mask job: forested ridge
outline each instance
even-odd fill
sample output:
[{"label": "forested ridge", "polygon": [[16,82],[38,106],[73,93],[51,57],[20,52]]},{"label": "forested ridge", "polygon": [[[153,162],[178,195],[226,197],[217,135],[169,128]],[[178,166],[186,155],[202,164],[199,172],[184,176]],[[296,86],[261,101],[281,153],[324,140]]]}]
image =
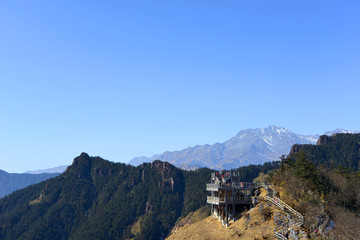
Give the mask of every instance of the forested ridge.
[{"label": "forested ridge", "polygon": [[360,239],[360,176],[359,167],[360,153],[359,148],[360,138],[360,134],[336,134],[330,137],[325,135],[320,137],[317,145],[294,145],[288,157],[282,159],[280,167],[276,174],[272,178],[273,183],[277,186],[278,189],[283,189],[281,198],[290,203],[304,215],[305,219],[304,225],[310,235],[315,238],[322,237],[332,239]]},{"label": "forested ridge", "polygon": [[342,134],[335,134],[331,136],[324,135],[319,138],[317,145],[311,145],[307,144],[301,145],[294,145],[289,156],[290,158],[294,158],[296,152],[302,151],[306,153],[308,160],[313,161],[317,166],[322,165],[326,167],[333,168],[348,168],[354,171],[360,171],[360,134],[354,134],[344,133]]},{"label": "forested ridge", "polygon": [[[91,157],[83,152],[64,173],[56,177],[16,192],[0,200],[0,239],[141,239],[162,239],[168,234],[178,219],[206,205],[206,193],[205,184],[209,181],[212,170],[205,168],[194,171],[183,171],[166,162],[156,161],[135,167],[121,163],[115,163],[104,160],[99,157]],[[252,165],[238,169],[243,175],[245,181],[251,181],[261,172],[266,172],[277,167],[279,163],[269,163],[262,165]]]}]

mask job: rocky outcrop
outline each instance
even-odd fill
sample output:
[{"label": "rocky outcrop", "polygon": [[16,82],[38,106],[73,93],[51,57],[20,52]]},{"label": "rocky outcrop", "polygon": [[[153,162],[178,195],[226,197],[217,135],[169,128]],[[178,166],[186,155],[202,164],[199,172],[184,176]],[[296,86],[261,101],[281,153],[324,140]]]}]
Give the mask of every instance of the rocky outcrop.
[{"label": "rocky outcrop", "polygon": [[291,147],[290,154],[298,152],[301,150],[301,145],[295,144]]},{"label": "rocky outcrop", "polygon": [[[331,137],[330,137],[326,135],[322,135],[322,137],[321,135],[316,144],[317,145],[325,145],[331,142]],[[332,135],[334,136],[337,134]]]},{"label": "rocky outcrop", "polygon": [[86,178],[90,177],[91,164],[92,160],[88,154],[83,152],[77,157],[73,160],[73,162],[71,166],[67,168],[66,173],[68,172],[73,174],[74,175],[78,178]]},{"label": "rocky outcrop", "polygon": [[178,187],[179,183],[180,180],[175,181],[174,178],[174,177],[178,178],[181,176],[178,176],[177,171],[174,166],[166,162],[161,162],[163,161],[156,160],[150,164],[150,167],[160,173],[161,179],[161,181],[159,178],[158,185],[159,187],[163,187],[170,186],[173,192],[175,187]]}]

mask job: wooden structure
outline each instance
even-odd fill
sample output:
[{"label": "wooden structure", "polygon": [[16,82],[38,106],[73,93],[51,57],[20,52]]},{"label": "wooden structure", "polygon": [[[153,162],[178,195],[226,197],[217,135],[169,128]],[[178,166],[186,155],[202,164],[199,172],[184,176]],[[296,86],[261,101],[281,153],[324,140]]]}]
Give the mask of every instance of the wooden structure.
[{"label": "wooden structure", "polygon": [[210,196],[207,196],[207,203],[212,205],[211,212],[214,217],[218,217],[222,224],[228,226],[229,220],[231,219],[236,220],[236,215],[242,211],[245,207],[250,208],[255,205],[255,199],[253,196],[254,190],[257,185],[247,182],[241,182],[240,178],[240,174],[237,172],[217,172],[211,174],[211,183],[206,185],[206,190],[210,192]]}]

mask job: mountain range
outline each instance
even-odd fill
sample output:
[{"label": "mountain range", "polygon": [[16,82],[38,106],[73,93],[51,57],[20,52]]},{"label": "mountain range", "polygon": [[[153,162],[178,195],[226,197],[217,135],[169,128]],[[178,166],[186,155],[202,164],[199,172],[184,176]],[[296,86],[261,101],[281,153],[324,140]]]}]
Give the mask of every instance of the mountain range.
[{"label": "mountain range", "polygon": [[65,166],[60,166],[47,169],[43,169],[32,171],[26,171],[25,173],[31,174],[35,174],[50,173],[61,173],[65,171],[68,166],[67,165]]},{"label": "mountain range", "polygon": [[[128,162],[135,167],[146,162],[150,162],[157,160],[166,161],[184,170],[195,170],[202,167],[206,167],[214,169],[229,169],[252,164],[261,164],[265,162],[279,160],[280,156],[288,154],[292,145],[297,144],[315,144],[321,135],[316,134],[312,135],[305,135],[297,134],[285,128],[276,126],[270,126],[266,128],[249,129],[241,130],[237,135],[222,143],[198,145],[177,151],[167,151],[161,154],[156,154],[150,157],[143,156],[134,158]],[[52,168],[24,172],[30,174],[53,173],[61,173],[65,171],[68,166],[59,166]],[[348,130],[338,128],[334,130],[325,132],[324,135],[330,136],[337,133],[359,133],[358,131]]]},{"label": "mountain range", "polygon": [[[281,155],[288,154],[292,145],[297,144],[316,144],[320,135],[305,135],[297,134],[285,128],[276,126],[270,126],[266,128],[262,128],[241,130],[237,135],[222,143],[216,143],[212,145],[207,144],[188,148],[178,151],[167,151],[161,154],[157,154],[151,157],[147,157],[143,156],[132,159],[129,163],[136,166],[144,162],[149,162],[156,160],[166,161],[176,166],[181,167],[185,166],[188,169],[195,169],[201,167],[206,167],[214,169],[231,169],[252,164],[261,164],[270,161],[278,161]],[[338,128],[333,131],[329,131],[324,134],[328,135],[332,135],[336,133],[356,133],[356,131],[351,131]]]},{"label": "mountain range", "polygon": [[50,178],[58,176],[61,173],[51,173],[33,174],[29,174],[25,173],[21,174],[13,173],[9,173],[2,170],[0,170],[0,198],[1,198],[13,192],[14,191],[24,188],[30,185],[35,184]]}]

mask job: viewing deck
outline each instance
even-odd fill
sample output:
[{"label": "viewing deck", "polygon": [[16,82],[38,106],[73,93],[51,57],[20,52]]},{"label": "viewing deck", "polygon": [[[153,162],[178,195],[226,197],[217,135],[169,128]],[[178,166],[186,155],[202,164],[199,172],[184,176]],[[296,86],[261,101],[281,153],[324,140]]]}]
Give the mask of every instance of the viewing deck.
[{"label": "viewing deck", "polygon": [[257,191],[261,184],[249,182],[243,182],[238,172],[227,172],[221,171],[219,172],[215,172],[211,174],[210,183],[206,183],[206,190],[210,192],[207,198],[207,203],[211,205],[211,212],[214,217],[218,217],[222,224],[228,226],[229,218],[235,219],[236,214],[240,211],[245,207],[250,208],[256,205],[256,199],[254,196],[254,192]]}]

